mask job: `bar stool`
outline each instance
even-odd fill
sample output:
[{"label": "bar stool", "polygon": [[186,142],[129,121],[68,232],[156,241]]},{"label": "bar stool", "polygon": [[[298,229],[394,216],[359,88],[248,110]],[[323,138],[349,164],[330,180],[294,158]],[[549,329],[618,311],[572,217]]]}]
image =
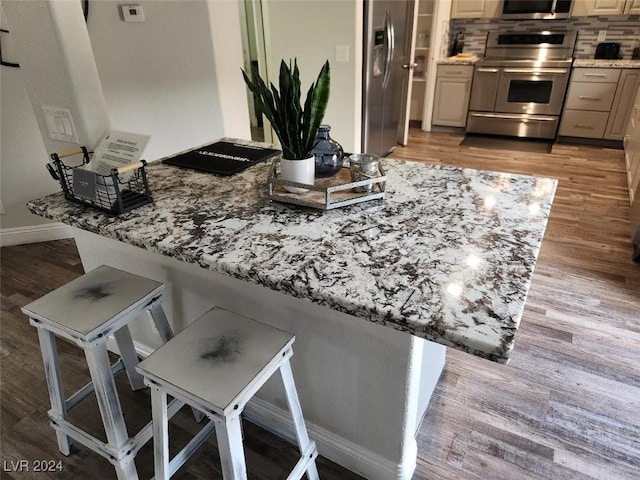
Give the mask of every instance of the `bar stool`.
[{"label": "bar stool", "polygon": [[[214,308],[206,313],[140,363],[136,369],[144,376],[144,382],[151,388],[154,446],[155,480],[168,479],[186,462],[189,456],[216,430],[224,480],[243,480],[247,478],[241,427],[241,414],[246,404],[266,381],[279,369],[281,376],[301,456],[287,479],[301,479],[306,471],[308,480],[319,480],[315,462],[317,455],[316,444],[309,439],[296,390],[289,360],[293,354],[292,347],[295,337],[286,332],[219,308]],[[172,415],[170,407],[174,402],[181,406],[186,403],[202,411],[210,421],[173,459],[169,459],[168,422]],[[171,395],[174,399],[168,404],[166,395]]]},{"label": "bar stool", "polygon": [[[72,281],[22,308],[23,313],[29,316],[31,325],[37,328],[51,405],[48,415],[51,426],[55,429],[60,452],[69,456],[72,439],[104,457],[113,464],[119,479],[138,479],[134,458],[141,446],[149,441],[153,433],[152,421],[131,438],[127,432],[113,376],[125,370],[133,390],[145,388],[143,378],[135,369],[138,359],[127,324],[144,311],[149,311],[162,340],[166,343],[173,335],[160,302],[164,286],[158,282],[106,266],[101,266]],[[92,381],[65,400],[57,352],[55,335],[68,339],[84,350]],[[107,439],[106,444],[68,421],[68,412],[94,391],[96,396]],[[111,366],[106,345],[109,334],[114,334],[121,357]]]}]

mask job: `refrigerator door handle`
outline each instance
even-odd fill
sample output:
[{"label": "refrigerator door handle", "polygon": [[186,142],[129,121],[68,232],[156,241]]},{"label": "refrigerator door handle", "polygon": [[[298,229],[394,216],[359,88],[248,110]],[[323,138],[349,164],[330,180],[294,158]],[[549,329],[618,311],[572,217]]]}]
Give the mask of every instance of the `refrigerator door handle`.
[{"label": "refrigerator door handle", "polygon": [[384,77],[382,84],[383,89],[386,89],[389,83],[391,75],[391,69],[393,56],[395,47],[394,30],[391,18],[390,12],[387,10],[385,14],[385,20],[384,24],[385,32],[385,38],[387,51]]}]

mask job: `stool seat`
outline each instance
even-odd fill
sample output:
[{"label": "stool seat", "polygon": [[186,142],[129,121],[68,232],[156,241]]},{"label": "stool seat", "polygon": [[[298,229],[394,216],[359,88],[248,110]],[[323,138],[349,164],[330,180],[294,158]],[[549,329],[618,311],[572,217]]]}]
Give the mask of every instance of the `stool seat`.
[{"label": "stool seat", "polygon": [[142,302],[150,301],[161,295],[163,288],[162,283],[107,266],[101,266],[93,270],[23,307],[22,311],[31,318],[47,324],[49,328],[71,336],[75,339],[90,340],[99,331],[109,331],[112,326]]},{"label": "stool seat", "polygon": [[[164,284],[107,266],[101,266],[91,271],[22,308],[33,326],[37,329],[51,406],[48,415],[51,425],[55,430],[60,452],[68,456],[71,451],[72,440],[98,453],[113,464],[119,480],[138,480],[134,458],[141,447],[152,438],[154,424],[149,423],[131,437],[127,430],[114,379],[115,374],[125,371],[133,390],[145,388],[143,377],[134,369],[139,361],[128,325],[142,315],[148,313],[164,343],[174,336],[161,305]],[[91,381],[70,396],[66,398],[57,351],[56,335],[70,340],[84,350]],[[95,393],[107,439],[106,443],[75,425],[69,418],[69,411],[91,394]],[[112,366],[107,349],[107,342],[112,334],[121,356]]]},{"label": "stool seat", "polygon": [[[206,313],[135,367],[151,390],[154,446],[154,467],[156,480],[168,480],[206,440],[214,431],[217,437],[224,480],[247,480],[241,425],[241,414],[248,401],[276,372],[280,373],[297,443],[300,451],[300,457],[287,480],[299,480],[306,474],[308,480],[319,480],[315,462],[318,447],[309,438],[296,390],[289,360],[293,354],[294,335],[223,309],[215,308]],[[203,412],[210,420],[179,453],[170,459],[168,421],[181,405],[186,403]],[[168,395],[174,398],[169,404]]]},{"label": "stool seat", "polygon": [[158,349],[138,365],[137,370],[144,376],[163,384],[167,384],[183,393],[197,398],[198,403],[219,414],[226,414],[241,401],[244,393],[273,361],[275,357],[281,357],[283,352],[289,349],[294,340],[294,335],[253,320],[215,307],[206,313],[196,321],[190,324],[173,339]]}]

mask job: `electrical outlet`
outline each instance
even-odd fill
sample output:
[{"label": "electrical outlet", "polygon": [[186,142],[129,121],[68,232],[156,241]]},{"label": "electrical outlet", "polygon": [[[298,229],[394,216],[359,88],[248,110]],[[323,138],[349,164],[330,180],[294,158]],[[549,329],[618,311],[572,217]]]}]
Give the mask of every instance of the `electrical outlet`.
[{"label": "electrical outlet", "polygon": [[599,30],[597,40],[599,42],[604,42],[606,39],[607,34],[607,30]]}]

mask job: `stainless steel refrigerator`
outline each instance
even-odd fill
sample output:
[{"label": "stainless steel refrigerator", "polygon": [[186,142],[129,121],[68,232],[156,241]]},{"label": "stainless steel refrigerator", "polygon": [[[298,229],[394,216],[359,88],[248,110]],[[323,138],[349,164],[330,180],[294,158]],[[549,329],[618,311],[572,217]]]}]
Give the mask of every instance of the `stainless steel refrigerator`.
[{"label": "stainless steel refrigerator", "polygon": [[402,67],[408,63],[409,55],[407,36],[412,26],[409,14],[412,1],[394,0],[364,0],[364,51],[362,141],[363,152],[384,156],[395,149],[398,139],[398,130],[403,102],[403,94],[406,95],[407,70]]}]

